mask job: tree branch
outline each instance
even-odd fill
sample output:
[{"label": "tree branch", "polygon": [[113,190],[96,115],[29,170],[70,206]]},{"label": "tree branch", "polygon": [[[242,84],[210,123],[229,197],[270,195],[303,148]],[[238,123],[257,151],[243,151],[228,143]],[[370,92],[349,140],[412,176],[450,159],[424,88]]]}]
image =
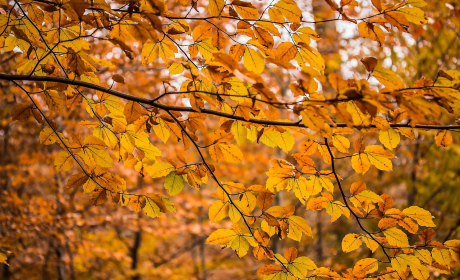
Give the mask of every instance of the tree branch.
[{"label": "tree branch", "polygon": [[[123,99],[149,105],[167,111],[194,112],[198,112],[191,107],[185,107],[168,105],[153,101],[154,100],[135,96],[94,84],[78,80],[74,80],[65,78],[49,76],[37,76],[0,74],[0,80],[13,81],[29,81],[54,82],[67,84],[77,86],[81,86],[90,89],[96,90],[116,96]],[[230,114],[214,110],[202,108],[201,112],[211,115],[223,117],[235,120],[245,121],[250,123],[266,125],[300,127],[307,128],[304,124],[300,122],[274,121],[259,119],[253,119],[245,120],[244,117]],[[424,129],[447,130],[456,129],[460,129],[460,125],[418,125],[412,126],[408,124],[390,124],[391,127],[395,128],[402,127]],[[335,123],[333,127],[347,127],[347,124],[343,123]],[[369,128],[376,128],[375,124],[370,124]]]}]

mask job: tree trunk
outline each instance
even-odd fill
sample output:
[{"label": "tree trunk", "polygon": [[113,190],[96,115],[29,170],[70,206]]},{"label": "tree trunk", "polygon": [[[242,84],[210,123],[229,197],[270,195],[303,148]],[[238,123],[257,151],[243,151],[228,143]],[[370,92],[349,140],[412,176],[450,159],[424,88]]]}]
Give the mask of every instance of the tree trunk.
[{"label": "tree trunk", "polygon": [[323,238],[322,225],[323,213],[322,211],[318,211],[317,214],[317,237],[318,235],[317,244],[317,251],[316,249],[317,257],[318,261],[322,261],[323,257]]},{"label": "tree trunk", "polygon": [[415,139],[416,143],[412,162],[412,170],[411,175],[412,187],[409,193],[407,202],[409,206],[414,205],[418,191],[417,188],[417,164],[419,156],[420,147],[420,143],[419,139]]},{"label": "tree trunk", "polygon": [[[142,237],[141,234],[141,229],[139,225],[139,229],[136,233],[135,231],[134,243],[131,249],[131,257],[132,259],[131,268],[133,271],[137,269],[138,265],[138,252],[141,242]],[[138,280],[140,279],[140,275],[136,272],[131,278],[133,280]]]}]

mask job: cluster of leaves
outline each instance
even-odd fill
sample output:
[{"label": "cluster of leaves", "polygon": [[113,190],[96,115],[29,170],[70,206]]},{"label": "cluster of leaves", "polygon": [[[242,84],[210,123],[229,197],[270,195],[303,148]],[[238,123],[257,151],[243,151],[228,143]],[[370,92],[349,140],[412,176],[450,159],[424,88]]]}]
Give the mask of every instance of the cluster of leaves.
[{"label": "cluster of leaves", "polygon": [[[18,86],[24,94],[10,111],[11,120],[25,122],[33,119],[43,128],[37,137],[43,145],[54,145],[61,149],[53,161],[57,172],[78,171],[67,179],[67,188],[83,188],[91,204],[100,205],[107,201],[125,206],[154,218],[176,210],[173,200],[161,194],[129,192],[126,180],[110,171],[115,164],[155,179],[165,177],[164,186],[170,197],[179,194],[186,184],[198,190],[212,179],[217,186],[216,199],[209,208],[209,221],[218,222],[229,216],[232,229],[217,229],[207,238],[206,243],[233,249],[240,258],[251,250],[257,260],[269,259],[278,265],[265,265],[257,271],[267,279],[302,279],[313,277],[360,279],[375,277],[382,279],[406,279],[410,273],[417,279],[428,279],[430,266],[439,273],[450,273],[451,263],[459,262],[460,240],[450,240],[443,243],[432,240],[435,231],[418,227],[435,227],[431,213],[413,205],[401,211],[392,207],[394,200],[387,194],[378,195],[361,182],[353,182],[348,195],[336,168],[336,160],[348,160],[356,173],[365,174],[372,166],[382,171],[393,171],[392,152],[399,144],[402,136],[413,140],[422,130],[438,130],[434,140],[439,147],[448,147],[454,141],[451,132],[460,126],[440,123],[460,116],[459,96],[460,72],[456,70],[439,71],[434,81],[423,77],[408,87],[394,71],[384,68],[373,56],[361,59],[369,77],[344,80],[338,72],[325,76],[325,60],[314,47],[320,36],[303,19],[298,3],[292,0],[273,1],[267,4],[238,1],[211,0],[206,5],[196,0],[180,14],[170,10],[163,0],[131,1],[0,1],[0,45],[5,53],[16,52],[21,54],[11,71],[1,71],[0,79]],[[369,258],[359,260],[354,267],[338,272],[326,267],[318,267],[307,257],[298,257],[296,248],[291,248],[283,255],[275,253],[270,246],[272,237],[300,241],[303,235],[312,236],[312,229],[303,217],[293,214],[301,204],[309,211],[326,210],[333,222],[342,217],[355,220],[363,232],[346,234],[342,242],[343,252],[350,252],[359,248],[364,242],[372,253],[380,248],[383,259]],[[419,25],[427,22],[422,9],[426,3],[421,0],[409,0],[390,5],[378,0],[371,1],[377,12],[361,18],[350,16],[358,1],[341,1],[340,6],[335,1],[325,0],[331,9],[340,15],[335,19],[355,23],[360,35],[384,45],[386,31],[394,27],[408,33],[410,23]],[[226,164],[242,164],[247,156],[240,147],[248,142],[278,148],[288,155],[298,142],[299,152],[290,154],[298,165],[281,158],[272,160],[265,185],[252,185],[231,181],[223,182],[215,173]],[[98,54],[92,49],[98,45],[116,47],[126,59],[167,69],[173,79],[163,79],[161,92],[132,94],[136,89],[135,81],[129,81],[119,73],[104,76],[104,70],[117,72],[117,67],[106,54]],[[264,78],[274,67],[293,74],[287,95],[268,84]],[[189,163],[184,156],[168,157],[153,142],[153,134],[165,144],[180,143],[184,150],[197,153],[197,160]],[[64,110],[86,110],[86,118],[77,123],[86,133],[77,133],[58,124]],[[281,191],[293,192],[300,204],[270,206]],[[364,139],[377,132],[380,144],[366,145]],[[411,245],[403,229],[411,234],[418,234],[421,242]],[[380,230],[373,232],[365,227],[364,220],[374,220]],[[328,84],[335,90],[334,97],[320,90],[322,84]],[[329,170],[320,170],[313,157],[330,166]],[[352,152],[350,139],[357,135]],[[192,10],[204,13],[189,17]],[[378,272],[380,263],[386,263],[385,268]],[[179,1],[181,5],[187,6],[189,1]],[[372,76],[379,84],[368,81]]]}]

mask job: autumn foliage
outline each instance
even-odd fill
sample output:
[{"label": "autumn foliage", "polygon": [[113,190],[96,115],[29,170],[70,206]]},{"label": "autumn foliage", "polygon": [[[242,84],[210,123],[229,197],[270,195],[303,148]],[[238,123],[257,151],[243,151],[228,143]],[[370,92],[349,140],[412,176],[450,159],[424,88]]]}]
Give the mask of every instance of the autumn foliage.
[{"label": "autumn foliage", "polygon": [[[0,163],[0,259],[4,279],[348,279],[419,279],[459,277],[460,239],[454,239],[460,220],[458,181],[460,164],[455,135],[460,129],[460,71],[456,69],[460,57],[458,35],[460,31],[460,5],[454,1],[391,0],[285,0],[261,1],[217,0],[0,0],[0,104],[2,149]],[[34,274],[28,267],[42,267]]]}]

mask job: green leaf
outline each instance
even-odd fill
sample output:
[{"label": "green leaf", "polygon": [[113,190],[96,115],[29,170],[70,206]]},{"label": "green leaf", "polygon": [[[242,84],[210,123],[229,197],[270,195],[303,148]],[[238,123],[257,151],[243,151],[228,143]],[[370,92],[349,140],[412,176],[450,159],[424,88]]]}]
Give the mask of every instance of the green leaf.
[{"label": "green leaf", "polygon": [[168,191],[170,196],[173,196],[179,193],[183,190],[184,186],[184,180],[182,176],[183,175],[178,175],[173,171],[166,176],[165,184],[164,186]]}]

